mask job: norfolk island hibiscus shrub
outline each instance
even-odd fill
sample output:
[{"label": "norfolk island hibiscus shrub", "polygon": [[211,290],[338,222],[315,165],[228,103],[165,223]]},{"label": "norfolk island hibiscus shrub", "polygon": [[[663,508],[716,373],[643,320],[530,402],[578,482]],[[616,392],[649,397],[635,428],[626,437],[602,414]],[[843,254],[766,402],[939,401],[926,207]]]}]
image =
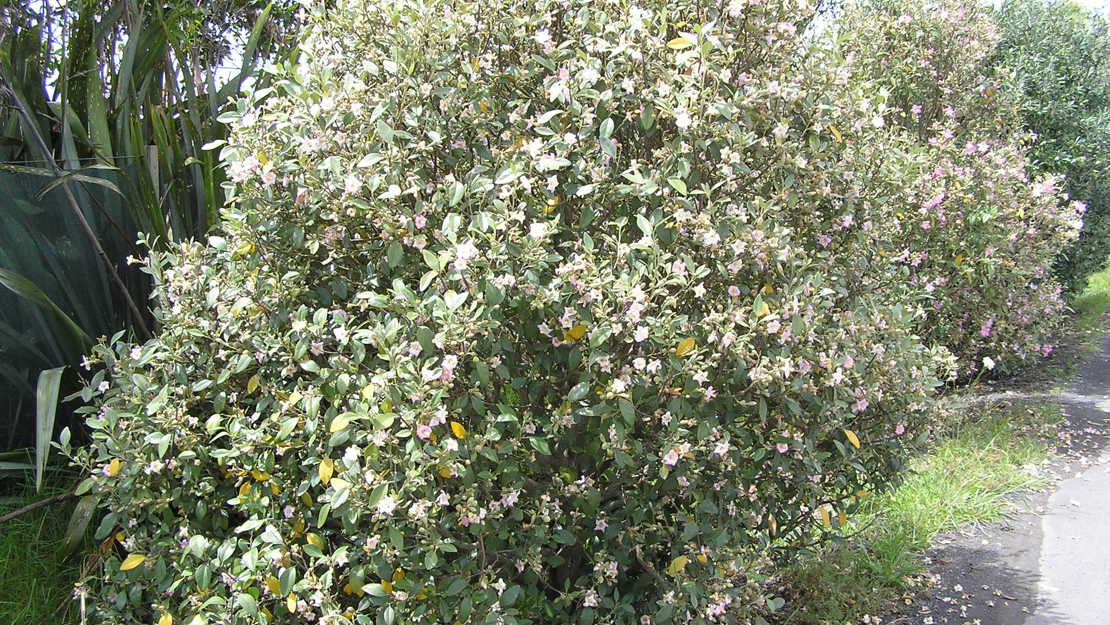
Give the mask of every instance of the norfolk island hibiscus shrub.
[{"label": "norfolk island hibiscus shrub", "polygon": [[918,170],[900,202],[904,203],[885,227],[879,247],[890,249],[905,268],[904,296],[926,308],[918,327],[925,341],[946,347],[959,357],[959,373],[967,377],[980,371],[985,357],[1006,367],[1051,352],[1051,337],[1065,315],[1060,286],[1051,272],[1055,256],[1077,236],[1084,206],[1065,200],[1056,177],[1033,177],[1025,152],[1017,104],[1021,98],[1006,75],[995,73],[990,64],[999,36],[986,10],[972,1],[910,2],[873,1],[856,4],[842,23],[844,48],[857,67],[859,75],[889,88],[888,122],[904,131],[912,155],[902,171]]},{"label": "norfolk island hibiscus shrub", "polygon": [[856,80],[836,56],[803,46],[797,23],[812,12],[803,2],[477,2],[350,1],[312,11],[298,64],[277,67],[275,88],[250,94],[226,117],[234,127],[223,153],[233,185],[220,236],[150,258],[162,332],[147,344],[102,343],[95,360],[104,366],[86,392],[95,444],[73,455],[91,474],[79,489],[101,497],[106,559],[90,596],[94,622],[261,623],[737,623],[764,605],[752,560],[789,551],[850,512],[857,493],[889,485],[928,415],[929,397],[951,363],[942,349],[924,348],[911,330],[920,311],[891,297],[880,282],[899,265],[870,247],[908,171],[884,124],[882,93]]}]

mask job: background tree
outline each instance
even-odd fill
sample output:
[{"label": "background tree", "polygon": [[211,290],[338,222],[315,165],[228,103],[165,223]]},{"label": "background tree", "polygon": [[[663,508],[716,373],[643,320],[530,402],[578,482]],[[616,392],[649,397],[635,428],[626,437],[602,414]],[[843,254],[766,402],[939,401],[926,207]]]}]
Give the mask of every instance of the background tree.
[{"label": "background tree", "polygon": [[1085,277],[1105,265],[1110,248],[1110,25],[1105,18],[1073,2],[1065,0],[1006,0],[995,14],[1001,35],[994,63],[1012,74],[1023,96],[1019,106],[1025,128],[1034,135],[1028,156],[1036,170],[1065,175],[1065,190],[1075,199],[1087,204],[1084,226],[1078,241],[1064,249],[1056,261],[1055,270],[1061,281],[1072,291],[1081,288]]}]

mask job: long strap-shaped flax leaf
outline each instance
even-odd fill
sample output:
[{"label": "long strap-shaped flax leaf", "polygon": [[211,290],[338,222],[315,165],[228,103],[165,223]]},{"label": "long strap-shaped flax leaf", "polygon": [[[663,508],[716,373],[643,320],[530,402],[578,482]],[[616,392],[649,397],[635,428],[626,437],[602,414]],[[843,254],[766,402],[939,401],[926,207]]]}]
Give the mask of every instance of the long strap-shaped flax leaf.
[{"label": "long strap-shaped flax leaf", "polygon": [[63,328],[75,344],[81,346],[82,352],[92,346],[93,342],[91,338],[35,284],[18,273],[7,269],[0,268],[0,284],[22,297],[44,308],[59,325]]},{"label": "long strap-shaped flax leaf", "polygon": [[41,490],[42,483],[52,438],[59,393],[61,377],[65,367],[58,367],[42,371],[39,376],[36,394],[36,433],[35,456],[35,475],[36,491]]},{"label": "long strap-shaped flax leaf", "polygon": [[[76,199],[67,181],[63,180],[61,187],[72,210],[94,250],[103,263],[132,313],[136,327],[140,329],[145,339],[151,335],[142,314],[116,269],[87,220]],[[26,106],[16,94],[5,72],[0,68],[0,94],[11,98],[16,108],[30,130],[32,139],[44,154],[48,154],[49,150]],[[49,168],[59,179],[65,174],[50,157],[45,160]]]}]

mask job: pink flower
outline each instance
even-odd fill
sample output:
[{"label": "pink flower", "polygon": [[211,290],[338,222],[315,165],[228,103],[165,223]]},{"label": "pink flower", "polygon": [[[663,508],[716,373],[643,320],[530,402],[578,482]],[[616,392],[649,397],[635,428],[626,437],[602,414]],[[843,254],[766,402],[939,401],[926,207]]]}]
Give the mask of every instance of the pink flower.
[{"label": "pink flower", "polygon": [[427,223],[427,219],[423,214],[419,214],[413,217],[414,227],[417,229],[421,229],[425,227]]},{"label": "pink flower", "polygon": [[895,432],[896,436],[900,436],[904,434],[905,432],[905,427],[903,424],[900,423],[895,426]]},{"label": "pink flower", "polygon": [[776,446],[777,451],[781,454],[786,454],[789,450],[789,443],[778,443]]},{"label": "pink flower", "polygon": [[672,466],[676,465],[680,457],[677,451],[673,447],[665,454],[662,460],[665,465]]},{"label": "pink flower", "polygon": [[989,337],[991,333],[994,321],[993,317],[986,322],[981,326],[980,333],[982,337]]},{"label": "pink flower", "polygon": [[728,288],[728,293],[730,297],[739,297],[740,293],[739,287],[735,285],[730,285]]},{"label": "pink flower", "polygon": [[417,425],[416,432],[417,437],[423,440],[428,439],[431,435],[432,429],[429,425],[425,424]]}]

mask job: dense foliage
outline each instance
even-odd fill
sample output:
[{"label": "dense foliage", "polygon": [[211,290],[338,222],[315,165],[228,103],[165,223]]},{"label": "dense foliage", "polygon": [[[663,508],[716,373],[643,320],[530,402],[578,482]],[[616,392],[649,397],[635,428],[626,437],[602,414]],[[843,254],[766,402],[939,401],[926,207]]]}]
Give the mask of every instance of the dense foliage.
[{"label": "dense foliage", "polygon": [[[226,128],[215,119],[261,58],[281,51],[281,26],[292,22],[288,4],[237,0],[204,3],[127,0],[75,0],[67,2],[8,2],[0,6],[0,194],[7,201],[0,215],[0,450],[34,443],[35,380],[42,370],[67,365],[67,387],[92,338],[127,329],[144,338],[149,336],[151,319],[145,305],[152,285],[126,258],[144,254],[136,244],[139,232],[148,233],[158,245],[206,234],[218,221],[224,175],[215,153],[202,150],[206,143],[226,136]],[[205,45],[211,31],[221,32],[220,45]],[[237,72],[223,58],[232,46]],[[64,406],[59,423],[69,421]]]},{"label": "dense foliage", "polygon": [[99,493],[109,511],[99,535],[121,532],[122,550],[104,568],[97,619],[123,623],[154,621],[164,613],[187,622],[311,621],[340,622],[733,622],[759,603],[752,554],[806,542],[814,525],[848,510],[858,490],[880,488],[897,474],[904,446],[920,431],[945,353],[923,347],[911,332],[914,313],[882,288],[896,260],[868,251],[876,226],[890,217],[898,159],[888,159],[881,94],[855,82],[835,56],[804,47],[797,24],[808,12],[796,3],[647,3],[646,8],[588,2],[419,3],[402,0],[369,6],[359,1],[313,17],[299,65],[280,68],[277,87],[240,102],[226,156],[237,200],[224,214],[226,236],[154,257],[164,331],[147,345],[108,344],[96,352],[110,375],[95,380],[94,447],[76,454],[92,473],[81,489]]},{"label": "dense foliage", "polygon": [[763,557],[790,553],[849,515],[860,492],[887,487],[929,418],[930,397],[941,381],[1040,352],[1062,304],[1048,262],[1079,225],[1048,179],[1029,179],[1006,81],[983,68],[996,39],[980,11],[957,3],[859,6],[844,20],[854,39],[835,45],[801,33],[814,10],[804,2],[509,0],[475,4],[409,0],[351,0],[310,11],[298,62],[269,68],[277,82],[246,95],[224,117],[234,128],[222,152],[230,182],[221,235],[151,254],[162,333],[144,344],[102,342],[89,364],[103,366],[84,393],[94,445],[70,453],[90,474],[78,490],[99,496],[107,513],[97,535],[114,545],[96,581],[93,621],[116,623],[680,623],[745,622],[765,606],[757,565]]},{"label": "dense foliage", "polygon": [[1029,153],[1030,160],[1039,170],[1065,176],[1064,188],[1071,197],[1088,205],[1083,228],[1078,241],[1063,250],[1054,267],[1059,278],[1068,290],[1082,289],[1086,276],[1104,267],[1110,254],[1110,25],[1105,18],[1072,2],[1060,1],[1007,0],[997,11],[997,20],[1002,34],[994,62],[1014,75],[1022,95],[1020,111],[1024,126],[1035,135]]},{"label": "dense foliage", "polygon": [[1052,264],[1059,250],[1075,239],[1085,207],[1063,200],[1057,178],[1033,176],[1024,153],[1019,109],[1020,96],[1005,73],[995,73],[990,64],[999,35],[987,11],[975,3],[958,0],[925,3],[873,0],[853,5],[841,23],[844,48],[865,75],[890,89],[889,119],[915,141],[910,169],[916,172],[913,182],[904,186],[903,209],[882,231],[889,237],[879,245],[890,245],[909,271],[906,283],[912,300],[922,302],[927,312],[918,326],[925,341],[945,346],[960,358],[959,373],[969,376],[981,370],[983,358],[1009,366],[1051,352],[1050,337],[1065,316],[1061,288],[1052,275]]}]

